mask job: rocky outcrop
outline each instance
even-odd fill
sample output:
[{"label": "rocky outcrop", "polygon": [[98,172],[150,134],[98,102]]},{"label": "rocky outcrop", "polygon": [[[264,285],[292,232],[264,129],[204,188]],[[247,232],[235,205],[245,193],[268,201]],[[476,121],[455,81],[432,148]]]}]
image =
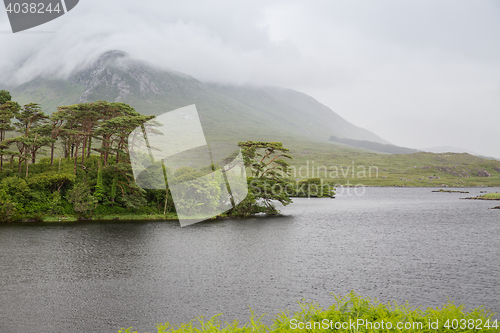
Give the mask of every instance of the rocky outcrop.
[{"label": "rocky outcrop", "polygon": [[471,177],[470,176],[470,170],[469,170],[466,168],[461,169],[461,168],[454,167],[436,166],[436,170],[450,174],[456,177],[465,178]]},{"label": "rocky outcrop", "polygon": [[[475,170],[471,170],[467,168],[452,166],[454,167],[444,166],[435,166],[436,170],[442,172],[452,175],[456,177],[464,178],[468,178],[472,176],[485,177],[490,177],[492,176],[488,171],[479,169]],[[497,169],[494,170],[500,170],[500,168]]]},{"label": "rocky outcrop", "polygon": [[171,71],[164,71],[158,70],[143,62],[131,59],[125,52],[119,51],[108,51],[102,55],[89,67],[73,74],[69,80],[73,83],[83,84],[86,88],[85,92],[80,96],[79,103],[91,101],[97,99],[104,99],[115,102],[130,102],[130,100],[139,96],[147,101],[155,98],[160,95],[168,95],[175,94],[179,96],[187,95],[195,97],[199,97],[202,92],[206,90],[202,83],[187,75]]},{"label": "rocky outcrop", "polygon": [[478,176],[481,177],[491,177],[491,174],[488,172],[484,170],[478,170],[477,173]]}]

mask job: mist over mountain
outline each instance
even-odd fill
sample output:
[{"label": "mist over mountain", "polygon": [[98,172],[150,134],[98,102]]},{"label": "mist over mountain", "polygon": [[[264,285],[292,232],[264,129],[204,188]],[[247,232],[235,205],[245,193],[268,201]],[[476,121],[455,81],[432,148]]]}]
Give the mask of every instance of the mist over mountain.
[{"label": "mist over mountain", "polygon": [[169,70],[158,69],[144,62],[130,58],[127,54],[121,51],[110,51],[105,53],[87,68],[75,72],[67,79],[55,79],[40,77],[10,89],[14,100],[22,104],[33,102],[41,104],[44,111],[49,114],[55,111],[57,106],[101,100],[123,102],[131,105],[139,112],[150,115],[157,115],[195,103],[203,123],[206,136],[214,139],[249,140],[270,140],[274,141],[303,138],[309,140],[327,142],[331,135],[346,139],[365,140],[381,143],[388,143],[373,133],[349,123],[329,108],[306,94],[290,89],[275,87],[242,86],[213,83],[204,83],[186,74]]}]

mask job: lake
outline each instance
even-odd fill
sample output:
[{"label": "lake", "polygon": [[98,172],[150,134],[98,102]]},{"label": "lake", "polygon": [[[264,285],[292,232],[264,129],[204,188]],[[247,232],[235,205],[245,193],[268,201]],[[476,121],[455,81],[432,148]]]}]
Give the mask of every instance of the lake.
[{"label": "lake", "polygon": [[[500,313],[500,210],[489,209],[500,204],[496,201],[458,200],[463,197],[480,195],[480,189],[468,189],[471,194],[433,193],[431,188],[359,188],[346,190],[335,199],[294,199],[294,203],[283,209],[283,216],[222,220],[180,228],[177,222],[104,222],[0,224],[0,333],[36,332],[116,332],[121,327],[133,326],[141,332],[156,332],[155,322],[181,323],[202,315],[206,318],[224,312],[223,320],[247,320],[251,309],[257,314],[268,313],[266,322],[281,309],[297,310],[297,300],[317,301],[325,308],[334,302],[333,294],[344,295],[353,290],[363,296],[375,297],[385,303],[391,300],[422,307],[443,305],[448,298],[469,308],[484,306],[495,313]],[[489,187],[488,192],[500,191]]]}]

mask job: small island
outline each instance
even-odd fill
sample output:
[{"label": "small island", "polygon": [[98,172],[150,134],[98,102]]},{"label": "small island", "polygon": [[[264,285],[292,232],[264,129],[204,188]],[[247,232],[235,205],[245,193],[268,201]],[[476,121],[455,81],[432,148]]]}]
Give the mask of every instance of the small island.
[{"label": "small island", "polygon": [[431,192],[444,193],[469,193],[468,191],[464,191],[450,190],[438,189],[440,190],[435,190]]},{"label": "small island", "polygon": [[[500,200],[500,193],[488,193],[475,197],[471,197],[465,198],[463,199],[476,200]],[[497,207],[495,208],[500,208],[498,207]]]}]

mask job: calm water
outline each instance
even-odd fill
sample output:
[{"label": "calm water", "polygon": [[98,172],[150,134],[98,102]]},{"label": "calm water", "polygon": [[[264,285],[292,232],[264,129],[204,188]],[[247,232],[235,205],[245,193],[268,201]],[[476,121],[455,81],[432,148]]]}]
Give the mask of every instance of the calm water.
[{"label": "calm water", "polygon": [[284,217],[230,220],[198,224],[181,229],[175,222],[143,222],[20,224],[0,225],[0,333],[35,332],[116,332],[122,326],[131,326],[152,333],[157,322],[186,322],[200,315],[207,317],[223,312],[225,320],[239,319],[247,321],[250,306],[257,314],[267,313],[274,315],[281,309],[295,310],[299,299],[314,300],[326,307],[334,301],[331,292],[343,295],[353,290],[362,295],[375,297],[384,302],[394,300],[424,307],[442,305],[449,298],[468,307],[485,306],[496,313],[500,311],[500,210],[490,210],[500,202],[459,200],[460,197],[478,195],[480,189],[471,189],[470,195],[446,193],[431,193],[431,189],[391,188],[368,188],[363,196],[340,195],[335,199],[298,199],[283,210]]}]

